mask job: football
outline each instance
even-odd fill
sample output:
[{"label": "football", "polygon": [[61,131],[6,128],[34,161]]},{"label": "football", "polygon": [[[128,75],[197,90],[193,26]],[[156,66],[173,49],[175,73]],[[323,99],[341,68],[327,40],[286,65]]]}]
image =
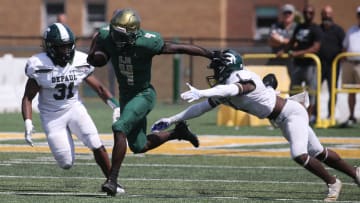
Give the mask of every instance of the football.
[{"label": "football", "polygon": [[107,57],[105,53],[100,51],[97,51],[93,54],[89,55],[87,60],[90,65],[97,67],[101,67],[107,64]]}]

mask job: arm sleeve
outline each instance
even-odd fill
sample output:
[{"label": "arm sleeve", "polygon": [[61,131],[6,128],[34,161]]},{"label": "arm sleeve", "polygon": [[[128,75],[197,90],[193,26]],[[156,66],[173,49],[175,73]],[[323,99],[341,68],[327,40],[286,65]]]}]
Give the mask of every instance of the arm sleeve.
[{"label": "arm sleeve", "polygon": [[171,121],[173,123],[185,120],[188,120],[199,116],[209,111],[214,108],[209,104],[209,102],[207,101],[205,101],[192,105],[183,111],[169,118]]},{"label": "arm sleeve", "polygon": [[223,85],[218,85],[212,88],[203,90],[199,90],[202,97],[208,97],[206,98],[213,97],[224,97],[233,96],[237,95],[242,92],[242,88],[241,84],[237,83],[233,84]]}]

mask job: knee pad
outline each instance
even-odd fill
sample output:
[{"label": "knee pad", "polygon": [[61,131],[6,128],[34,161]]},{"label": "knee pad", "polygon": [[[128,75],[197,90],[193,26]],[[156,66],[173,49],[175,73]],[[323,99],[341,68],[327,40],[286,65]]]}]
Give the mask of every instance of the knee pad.
[{"label": "knee pad", "polygon": [[323,152],[322,152],[315,157],[319,160],[319,161],[324,162],[327,160],[329,153],[328,154],[328,149],[326,148],[324,148]]},{"label": "knee pad", "polygon": [[95,153],[97,153],[101,151],[105,151],[106,153],[106,147],[105,149],[104,145],[102,145],[98,148],[93,149],[91,150]]},{"label": "knee pad", "polygon": [[303,155],[298,156],[293,159],[296,161],[296,162],[304,167],[306,167],[306,166],[309,162],[311,157],[307,154],[303,154]]}]

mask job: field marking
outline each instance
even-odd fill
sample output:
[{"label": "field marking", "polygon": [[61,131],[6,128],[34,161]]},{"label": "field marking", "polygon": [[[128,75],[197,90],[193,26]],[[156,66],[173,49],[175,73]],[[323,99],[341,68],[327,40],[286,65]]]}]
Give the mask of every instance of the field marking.
[{"label": "field marking", "polygon": [[[178,178],[180,179],[174,178],[123,178],[122,176],[121,180],[124,181],[149,181],[170,182],[210,182],[231,183],[246,183],[267,184],[295,184],[316,185],[324,185],[324,182],[307,182],[291,181],[293,182],[287,181],[264,181],[242,180],[235,180],[213,179],[188,179]],[[95,180],[104,180],[104,177],[83,177],[71,176],[73,177],[67,176],[69,177],[61,176],[62,177],[56,176],[20,176],[4,175],[0,175],[0,178],[19,179],[66,179]],[[344,185],[358,186],[355,183],[343,182],[343,186]]]},{"label": "field marking", "polygon": [[9,195],[27,195],[44,196],[81,196],[96,197],[103,196],[101,197],[106,197],[108,196],[104,193],[91,193],[73,192],[17,192],[13,191],[1,192],[0,190],[0,194]]},{"label": "field marking", "polygon": [[[99,197],[108,198],[114,200],[118,197],[129,197],[133,198],[146,197],[154,197],[153,195],[131,194],[127,194],[119,195],[115,197],[110,197],[103,193],[90,193],[62,192],[11,192],[7,191],[9,192],[0,192],[0,195],[23,195],[44,196],[78,196],[95,197]],[[249,198],[245,197],[223,196],[200,196],[200,197],[213,199],[222,200],[256,200],[260,201],[261,198]],[[304,200],[295,199],[273,198],[268,198],[272,200],[270,201],[298,202],[304,202]],[[359,203],[360,201],[354,201],[338,200],[335,202],[348,203]],[[305,200],[308,202],[323,202],[323,200],[307,199]],[[190,198],[192,197],[183,196],[181,197],[177,197],[180,198]],[[157,196],[155,197],[161,197],[161,195]]]},{"label": "field marking", "polygon": [[[286,140],[281,136],[227,136],[199,135],[200,144],[200,148],[193,148],[191,144],[187,142],[174,140],[146,153],[148,154],[177,155],[215,155],[253,157],[290,157],[289,147]],[[334,145],[332,148],[344,158],[360,159],[360,138],[354,137],[321,137],[320,140],[325,146],[327,144]],[[43,140],[46,136],[42,133],[37,133],[33,135],[34,147],[31,147],[25,144],[0,144],[0,152],[27,152],[50,153],[47,143]],[[16,133],[2,132],[0,135],[0,141],[23,141],[23,133]],[[109,153],[111,153],[113,139],[111,134],[100,134],[101,138]],[[76,153],[91,153],[91,151],[76,140]],[[271,148],[272,145],[279,145],[283,144],[285,148]],[[253,149],[245,148],[249,146],[261,146],[261,150],[254,147]],[[127,153],[132,153],[128,148]],[[269,149],[265,146],[270,146]]]},{"label": "field marking", "polygon": [[[24,195],[45,196],[78,196],[95,197],[99,197],[108,198],[114,200],[118,197],[127,197],[134,198],[145,197],[151,198],[149,197],[154,197],[154,195],[129,194],[119,195],[115,197],[110,197],[103,193],[85,193],[63,192],[58,192],[60,193],[52,192],[0,192],[0,194],[7,195]],[[250,198],[244,197],[224,196],[200,196],[200,197],[213,199],[222,200],[248,200],[259,201],[262,199],[260,198]],[[304,200],[294,199],[274,198],[269,198],[268,202],[271,199],[271,201],[298,202],[304,202]],[[359,203],[360,201],[354,201],[338,200],[335,202],[348,203]],[[306,198],[306,202],[323,202],[323,200],[307,199]],[[182,196],[180,197],[177,198],[190,198],[192,197]],[[157,198],[162,197],[162,195],[158,195],[160,196],[155,196]],[[194,197],[197,198],[199,197]]]},{"label": "field marking", "polygon": [[[280,167],[258,166],[232,166],[204,165],[198,165],[186,164],[188,165],[180,164],[133,164],[123,163],[122,166],[139,167],[150,167],[171,168],[201,168],[222,169],[270,169],[297,170],[305,170],[301,167]],[[53,161],[44,161],[44,162],[33,160],[35,159],[27,159],[21,160],[15,159],[17,160],[7,161],[0,161],[0,165],[9,166],[13,165],[14,164],[18,164],[25,165],[23,164],[36,165],[52,165],[56,164],[56,162],[52,160]],[[76,166],[97,166],[97,164],[95,163],[85,163],[77,162],[73,164]]]},{"label": "field marking", "polygon": [[[241,170],[250,169],[256,169],[283,170],[297,170],[302,171],[305,170],[301,167],[297,166],[292,167],[288,167],[280,166],[282,167],[270,166],[231,166],[203,165],[198,165],[186,164],[188,165],[180,164],[135,164],[123,163],[122,166],[133,167],[149,167],[170,168],[197,168],[218,169],[237,169]],[[0,161],[0,165],[5,166],[11,166],[16,164],[20,164],[22,165],[26,164],[33,165],[56,165],[56,162],[54,160],[41,162],[42,161],[37,161],[33,159],[30,160],[28,159],[21,160],[17,159],[14,161],[15,160],[9,161]],[[97,166],[97,164],[95,163],[85,163],[77,162],[73,165],[76,166]],[[324,167],[328,170],[335,170],[335,169],[328,167]]]}]

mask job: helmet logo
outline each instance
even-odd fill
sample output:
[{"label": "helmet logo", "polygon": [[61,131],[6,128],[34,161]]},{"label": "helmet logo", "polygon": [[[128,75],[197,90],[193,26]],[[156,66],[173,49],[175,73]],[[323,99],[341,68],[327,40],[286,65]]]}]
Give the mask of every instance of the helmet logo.
[{"label": "helmet logo", "polygon": [[227,58],[226,65],[232,64],[236,64],[236,56],[230,53],[226,53],[225,55],[224,53],[226,60]]},{"label": "helmet logo", "polygon": [[55,23],[55,24],[57,27],[60,33],[60,36],[63,41],[69,41],[70,37],[70,36],[66,28],[60,23]]}]

